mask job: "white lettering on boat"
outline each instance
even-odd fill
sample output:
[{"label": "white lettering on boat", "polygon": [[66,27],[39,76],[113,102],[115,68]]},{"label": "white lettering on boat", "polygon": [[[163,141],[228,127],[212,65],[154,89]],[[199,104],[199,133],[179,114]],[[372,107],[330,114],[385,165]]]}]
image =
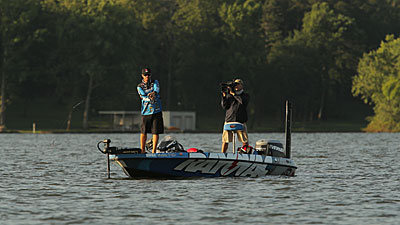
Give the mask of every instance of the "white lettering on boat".
[{"label": "white lettering on boat", "polygon": [[271,149],[283,152],[283,148],[277,146],[271,145],[270,147]]},{"label": "white lettering on boat", "polygon": [[215,165],[216,161],[199,160],[194,162],[193,162],[187,166],[188,167],[184,170],[187,172],[195,172],[199,171],[202,173],[209,173],[209,172],[214,165]]},{"label": "white lettering on boat", "polygon": [[182,163],[173,169],[177,170],[181,170],[190,164],[194,161],[196,160],[191,159],[189,160],[187,160]]},{"label": "white lettering on boat", "polygon": [[264,176],[270,171],[267,169],[267,165],[253,162],[245,162],[236,160],[232,161],[221,160],[215,159],[188,159],[183,162],[174,168],[174,170],[194,173],[199,172],[205,174],[215,174],[219,171],[222,176],[228,176],[234,173],[234,176],[249,177],[255,177]]}]

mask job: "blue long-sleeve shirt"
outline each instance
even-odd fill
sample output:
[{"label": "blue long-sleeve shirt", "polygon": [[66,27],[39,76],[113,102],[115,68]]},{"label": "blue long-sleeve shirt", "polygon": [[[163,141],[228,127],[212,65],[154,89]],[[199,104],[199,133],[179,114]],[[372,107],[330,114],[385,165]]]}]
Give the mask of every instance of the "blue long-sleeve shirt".
[{"label": "blue long-sleeve shirt", "polygon": [[[160,86],[158,80],[152,80],[147,83],[145,83],[142,81],[139,85],[138,83],[137,90],[139,95],[141,99],[141,114],[144,115],[150,115],[158,113],[162,111],[161,99],[159,94],[160,90]],[[154,92],[152,91],[156,91],[155,98],[153,101],[149,98],[149,93]]]}]

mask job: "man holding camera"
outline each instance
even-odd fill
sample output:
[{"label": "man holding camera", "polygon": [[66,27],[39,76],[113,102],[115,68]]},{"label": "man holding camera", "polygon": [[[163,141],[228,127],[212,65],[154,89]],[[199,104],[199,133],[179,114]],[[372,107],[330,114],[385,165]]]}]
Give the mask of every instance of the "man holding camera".
[{"label": "man holding camera", "polygon": [[[238,139],[244,144],[242,145],[248,145],[248,137],[247,132],[246,123],[248,119],[247,112],[247,107],[249,100],[249,95],[244,92],[243,85],[243,81],[240,79],[236,79],[232,82],[229,82],[226,89],[222,91],[221,104],[222,108],[226,110],[225,119],[225,124],[231,122],[237,122],[245,124],[243,130],[236,131],[238,135]],[[221,150],[224,154],[227,149],[229,144],[233,139],[233,131],[224,130],[222,136],[222,146]]]},{"label": "man holding camera", "polygon": [[158,80],[151,80],[151,72],[149,68],[143,68],[141,76],[143,81],[137,86],[137,90],[141,99],[141,113],[142,117],[141,130],[140,140],[141,148],[141,153],[145,153],[145,148],[147,137],[147,133],[153,133],[153,146],[152,153],[156,153],[156,149],[160,133],[161,135],[164,131],[161,102],[159,93],[160,91],[160,86]]}]

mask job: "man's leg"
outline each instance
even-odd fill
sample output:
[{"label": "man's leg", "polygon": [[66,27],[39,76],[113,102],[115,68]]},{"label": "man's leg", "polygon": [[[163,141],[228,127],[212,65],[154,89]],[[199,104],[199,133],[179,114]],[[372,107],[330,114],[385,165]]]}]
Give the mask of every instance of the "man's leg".
[{"label": "man's leg", "polygon": [[152,153],[156,153],[157,144],[158,144],[159,135],[157,134],[153,134],[153,146]]},{"label": "man's leg", "polygon": [[221,151],[222,153],[226,153],[229,143],[230,141],[231,143],[233,134],[230,132],[226,130],[224,130],[222,136],[222,142]]},{"label": "man's leg", "polygon": [[222,142],[221,152],[224,153],[226,153],[229,143],[225,142]]},{"label": "man's leg", "polygon": [[145,152],[145,148],[147,137],[146,133],[141,133],[140,137],[141,153],[144,154]]},{"label": "man's leg", "polygon": [[244,125],[244,129],[243,131],[239,131],[237,132],[238,136],[238,139],[242,142],[243,146],[248,145],[248,140],[247,127],[245,123]]}]

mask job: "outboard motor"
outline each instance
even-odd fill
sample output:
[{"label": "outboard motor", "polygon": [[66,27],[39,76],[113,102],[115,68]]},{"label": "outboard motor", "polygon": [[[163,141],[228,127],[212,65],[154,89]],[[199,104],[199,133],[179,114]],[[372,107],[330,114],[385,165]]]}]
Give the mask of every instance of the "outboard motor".
[{"label": "outboard motor", "polygon": [[264,155],[276,157],[285,157],[285,153],[284,150],[283,145],[280,141],[274,140],[269,140],[261,139],[256,142],[255,148],[259,155]]},{"label": "outboard motor", "polygon": [[185,151],[183,147],[176,139],[171,136],[167,135],[161,140],[157,147],[156,153],[161,153],[168,152],[166,153],[175,152],[183,152]]}]

